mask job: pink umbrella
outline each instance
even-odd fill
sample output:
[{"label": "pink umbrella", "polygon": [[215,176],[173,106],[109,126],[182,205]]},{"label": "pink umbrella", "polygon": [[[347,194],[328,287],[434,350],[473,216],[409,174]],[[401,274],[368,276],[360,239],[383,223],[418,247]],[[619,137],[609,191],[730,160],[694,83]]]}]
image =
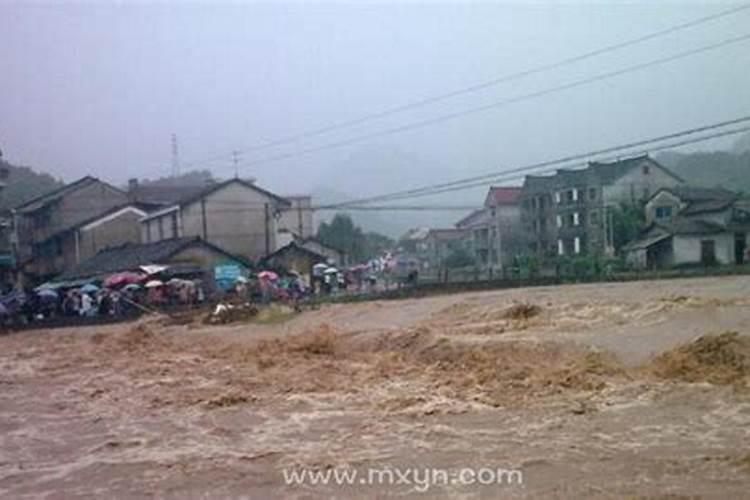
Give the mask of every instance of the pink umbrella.
[{"label": "pink umbrella", "polygon": [[110,276],[104,280],[103,285],[105,287],[114,287],[133,283],[137,283],[141,281],[145,278],[145,275],[141,273],[131,272],[120,272],[122,273],[117,273]]},{"label": "pink umbrella", "polygon": [[271,271],[263,271],[259,273],[258,274],[258,278],[261,279],[265,279],[270,281],[274,281],[278,279],[278,275],[275,272]]}]

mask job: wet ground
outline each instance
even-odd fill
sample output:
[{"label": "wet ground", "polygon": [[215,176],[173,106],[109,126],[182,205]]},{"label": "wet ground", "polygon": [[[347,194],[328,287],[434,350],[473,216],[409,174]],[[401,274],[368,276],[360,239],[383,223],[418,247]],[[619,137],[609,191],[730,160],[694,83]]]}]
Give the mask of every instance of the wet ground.
[{"label": "wet ground", "polygon": [[[750,329],[750,277],[728,277],[599,285],[580,285],[459,294],[411,300],[331,305],[277,321],[223,326],[175,325],[166,318],[149,318],[136,323],[73,330],[29,331],[0,337],[0,496],[7,498],[137,497],[267,497],[436,496],[463,498],[562,498],[679,497],[742,498],[750,489],[750,368],[744,336]],[[286,485],[282,470],[425,470],[454,471],[464,468],[514,469],[523,472],[523,484],[482,485],[437,481],[426,489],[410,481],[346,485]],[[740,335],[687,351],[679,347],[701,336],[736,330]]]}]

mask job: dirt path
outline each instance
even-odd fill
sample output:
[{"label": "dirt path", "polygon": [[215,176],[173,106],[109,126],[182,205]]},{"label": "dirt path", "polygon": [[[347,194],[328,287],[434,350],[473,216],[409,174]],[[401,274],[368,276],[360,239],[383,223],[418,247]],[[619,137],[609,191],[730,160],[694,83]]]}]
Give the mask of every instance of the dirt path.
[{"label": "dirt path", "polygon": [[427,496],[556,498],[666,496],[742,498],[750,488],[750,397],[740,351],[717,350],[727,370],[704,382],[702,358],[686,358],[683,350],[657,365],[649,357],[706,334],[729,330],[748,332],[750,278],[741,277],[526,289],[322,307],[279,324],[225,326],[167,325],[157,318],[134,324],[76,330],[32,331],[0,337],[0,498],[189,497],[327,497],[423,495],[414,484],[286,485],[281,470],[404,470],[515,469],[523,472],[523,485],[430,484]]}]

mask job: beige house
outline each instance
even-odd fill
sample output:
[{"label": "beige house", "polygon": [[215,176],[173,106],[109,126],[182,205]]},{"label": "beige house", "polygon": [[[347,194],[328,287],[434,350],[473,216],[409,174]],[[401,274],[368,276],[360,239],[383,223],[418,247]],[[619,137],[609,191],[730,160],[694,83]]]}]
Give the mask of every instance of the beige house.
[{"label": "beige house", "polygon": [[456,228],[468,231],[468,247],[478,265],[483,268],[501,269],[511,263],[513,256],[524,250],[522,238],[521,223],[520,187],[492,186],[486,195],[483,208],[471,213],[456,224]]},{"label": "beige house", "polygon": [[[33,199],[13,209],[13,224],[12,245],[22,281],[38,281],[59,273],[80,260],[81,252],[98,251],[106,241],[117,240],[118,227],[133,210],[119,211],[127,206],[129,202],[127,193],[94,177],[87,176],[81,179]],[[104,222],[96,223],[99,217],[111,216]],[[128,233],[125,240],[118,240],[117,243],[129,241],[132,235]],[[103,234],[111,229],[109,236]],[[82,240],[85,247],[81,247]]]},{"label": "beige house", "polygon": [[293,235],[294,237],[304,239],[312,237],[314,233],[313,222],[312,199],[309,195],[293,196],[287,196],[283,197],[290,202],[289,208],[282,209],[279,215],[277,226],[279,232]]},{"label": "beige house", "polygon": [[642,268],[661,268],[684,265],[740,264],[747,261],[750,244],[750,204],[735,193],[721,188],[704,188],[684,186],[660,189],[645,203],[645,216],[648,225],[638,238],[625,246],[626,256],[631,265]]},{"label": "beige house", "polygon": [[149,243],[175,238],[192,237],[196,236],[221,248],[234,255],[255,260],[259,259],[275,250],[279,218],[283,210],[291,208],[292,204],[287,200],[259,187],[251,182],[236,178],[211,185],[141,219],[142,242]]}]

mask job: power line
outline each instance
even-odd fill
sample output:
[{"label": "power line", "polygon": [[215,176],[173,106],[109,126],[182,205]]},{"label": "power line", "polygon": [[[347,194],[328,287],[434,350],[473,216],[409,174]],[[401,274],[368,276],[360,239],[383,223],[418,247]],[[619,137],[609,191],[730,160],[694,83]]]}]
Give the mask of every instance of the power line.
[{"label": "power line", "polygon": [[[351,200],[339,203],[325,205],[317,208],[325,209],[348,208],[352,205],[360,205],[374,202],[389,201],[437,194],[454,190],[484,185],[488,182],[500,180],[510,180],[510,175],[523,173],[547,167],[564,164],[604,154],[616,152],[687,136],[750,121],[750,115],[743,117],[685,130],[674,133],[621,145],[577,154],[498,172],[465,178],[454,181],[432,185],[370,197]],[[719,137],[740,133],[746,130],[750,130],[750,126],[745,127],[685,141],[678,143],[672,143],[665,147],[656,146],[648,151],[655,151],[703,141]]]},{"label": "power line", "polygon": [[[347,120],[313,129],[246,148],[243,152],[253,152],[292,143],[302,139],[322,135],[333,131],[351,127],[392,115],[438,103],[463,95],[469,94],[515,80],[557,69],[608,53],[613,52],[636,45],[735,14],[750,9],[750,2],[712,14],[656,31],[634,38],[609,45],[554,62],[539,65],[517,72],[504,75],[488,80],[407,103],[364,115],[358,118]],[[233,153],[229,152],[212,156],[186,164],[185,167],[213,161],[230,157]]]},{"label": "power line", "polygon": [[374,132],[327,144],[290,153],[268,157],[245,163],[241,166],[248,167],[279,161],[332,149],[336,149],[371,139],[395,134],[421,128],[470,115],[499,108],[506,105],[533,99],[557,92],[570,89],[648,68],[661,65],[694,55],[714,50],[733,44],[749,40],[750,33],[665,57],[634,65],[556,86],[526,94],[454,112],[441,115],[428,119],[409,123],[399,126]]}]

